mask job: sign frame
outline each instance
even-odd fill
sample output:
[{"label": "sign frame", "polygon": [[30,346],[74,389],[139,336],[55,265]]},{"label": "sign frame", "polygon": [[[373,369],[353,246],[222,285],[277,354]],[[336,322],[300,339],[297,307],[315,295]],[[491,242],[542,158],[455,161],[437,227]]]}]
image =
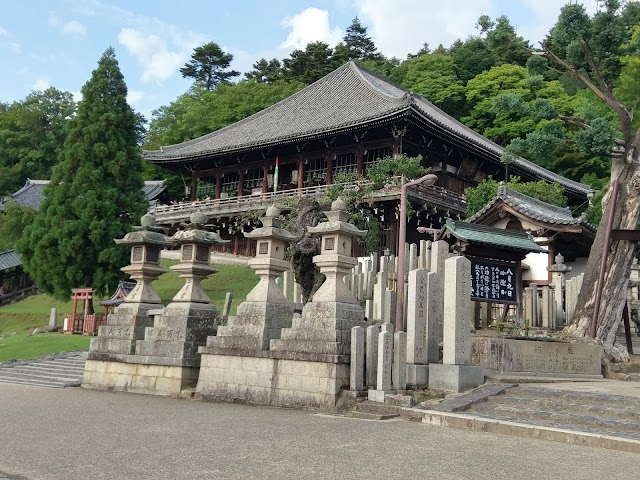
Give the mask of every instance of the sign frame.
[{"label": "sign frame", "polygon": [[[511,305],[519,305],[520,287],[521,280],[519,271],[520,267],[519,262],[511,263],[485,259],[474,256],[469,256],[468,258],[471,262],[471,286],[470,297],[472,301]],[[512,271],[511,277],[512,277],[510,285],[512,286],[513,296],[512,300],[501,298],[500,293],[497,298],[485,297],[478,297],[474,295],[475,291],[476,278],[474,272],[477,265],[504,269],[507,268]]]}]

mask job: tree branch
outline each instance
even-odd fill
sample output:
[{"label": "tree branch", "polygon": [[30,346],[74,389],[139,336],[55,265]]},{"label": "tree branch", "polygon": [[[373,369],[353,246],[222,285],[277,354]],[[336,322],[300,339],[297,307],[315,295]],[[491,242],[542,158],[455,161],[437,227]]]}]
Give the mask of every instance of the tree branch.
[{"label": "tree branch", "polygon": [[624,147],[627,151],[631,146],[631,116],[625,107],[619,102],[615,98],[612,92],[602,76],[589,51],[588,46],[584,40],[580,40],[583,52],[592,71],[602,89],[595,85],[587,76],[582,74],[567,62],[556,55],[543,43],[541,44],[546,56],[564,69],[574,78],[580,82],[590,90],[617,113],[621,123],[621,127],[624,137]]},{"label": "tree branch", "polygon": [[591,127],[578,118],[572,116],[558,115],[559,119],[560,119],[566,123],[576,126],[584,130],[585,130]]}]

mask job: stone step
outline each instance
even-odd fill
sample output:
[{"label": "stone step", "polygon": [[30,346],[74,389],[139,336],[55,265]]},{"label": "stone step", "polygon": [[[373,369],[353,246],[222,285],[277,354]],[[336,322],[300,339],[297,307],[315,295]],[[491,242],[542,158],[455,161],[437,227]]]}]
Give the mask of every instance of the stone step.
[{"label": "stone step", "polygon": [[355,410],[346,414],[350,417],[355,418],[369,420],[388,420],[397,418],[401,415],[397,414],[373,413]]},{"label": "stone step", "polygon": [[468,412],[475,417],[493,420],[506,421],[515,423],[548,428],[568,430],[578,433],[586,433],[600,435],[605,435],[613,437],[636,440],[640,440],[640,432],[624,430],[619,426],[608,428],[586,424],[577,424],[557,423],[553,420],[533,419],[526,419],[519,416],[501,415],[502,414],[483,412]]},{"label": "stone step", "polygon": [[551,397],[533,398],[521,396],[512,396],[507,393],[498,397],[489,397],[485,403],[476,405],[477,410],[490,409],[497,405],[504,407],[523,408],[532,408],[538,410],[547,410],[559,413],[568,412],[615,417],[618,418],[638,418],[638,409],[621,404],[609,404],[603,405],[598,403],[586,402],[568,403],[562,397]]},{"label": "stone step", "polygon": [[81,377],[85,373],[82,371],[70,371],[66,370],[64,371],[56,369],[39,367],[28,365],[21,366],[17,366],[9,369],[4,369],[0,373],[21,373],[36,376],[43,376],[45,377],[49,376],[65,378],[72,378],[70,379]]},{"label": "stone step", "polygon": [[48,374],[24,372],[20,370],[11,369],[7,369],[4,371],[0,372],[0,377],[7,379],[14,378],[19,378],[27,380],[32,379],[36,381],[47,381],[67,383],[76,383],[83,378],[80,376],[68,376],[56,374]]},{"label": "stone step", "polygon": [[4,383],[24,385],[31,386],[39,387],[58,388],[63,388],[68,385],[64,383],[55,383],[40,381],[28,381],[20,379],[6,379],[0,376],[0,383]]},{"label": "stone step", "polygon": [[637,421],[637,414],[633,417],[626,416],[622,418],[614,415],[581,413],[572,411],[558,411],[551,409],[532,407],[528,408],[520,406],[508,405],[501,404],[493,405],[488,408],[486,405],[477,405],[469,410],[470,413],[481,413],[486,412],[492,415],[497,415],[521,419],[525,420],[527,423],[532,420],[549,421],[556,425],[601,427],[607,431],[616,430],[640,433],[640,422]]},{"label": "stone step", "polygon": [[65,380],[46,377],[32,377],[19,375],[12,375],[0,373],[0,381],[6,383],[10,383],[33,384],[41,386],[46,385],[57,387],[62,387],[68,385],[74,384],[74,382],[70,380],[64,379]]},{"label": "stone step", "polygon": [[42,370],[68,373],[73,374],[82,374],[84,371],[84,366],[72,366],[74,367],[66,366],[53,365],[42,363],[35,363],[31,364],[27,364],[13,367],[11,368],[25,368]]},{"label": "stone step", "polygon": [[560,398],[566,403],[578,403],[576,402],[588,403],[622,405],[635,408],[640,411],[640,398],[616,395],[610,395],[587,392],[582,392],[559,390],[529,386],[519,386],[508,391],[510,396],[517,396],[529,398],[547,398],[551,397]]}]

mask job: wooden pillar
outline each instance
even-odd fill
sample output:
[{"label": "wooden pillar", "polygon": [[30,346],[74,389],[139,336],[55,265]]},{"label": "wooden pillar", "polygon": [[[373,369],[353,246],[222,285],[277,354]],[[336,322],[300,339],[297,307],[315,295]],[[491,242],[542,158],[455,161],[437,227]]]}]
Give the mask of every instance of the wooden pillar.
[{"label": "wooden pillar", "polygon": [[302,157],[298,158],[298,163],[297,167],[298,171],[297,176],[297,187],[299,192],[301,192],[303,188],[304,184],[304,162]]},{"label": "wooden pillar", "polygon": [[222,190],[222,174],[218,173],[216,175],[216,182],[215,199],[220,199]]},{"label": "wooden pillar", "polygon": [[190,197],[191,201],[195,201],[197,198],[197,194],[196,196],[197,191],[197,187],[198,179],[197,175],[194,173],[192,173],[191,186],[191,192]]},{"label": "wooden pillar", "polygon": [[356,171],[358,175],[364,175],[364,146],[362,145],[358,145],[356,152]]},{"label": "wooden pillar", "polygon": [[269,189],[268,184],[268,174],[269,168],[266,164],[263,167],[263,180],[262,193],[264,194],[268,193]]},{"label": "wooden pillar", "polygon": [[326,185],[331,185],[332,183],[332,175],[333,159],[334,155],[333,152],[329,151],[325,156],[326,160],[326,177],[325,181]]},{"label": "wooden pillar", "polygon": [[244,196],[244,183],[245,175],[244,170],[239,171],[238,191],[238,197]]},{"label": "wooden pillar", "polygon": [[522,261],[518,259],[516,267],[516,291],[517,299],[516,312],[517,322],[520,324],[524,324],[523,307],[523,297],[522,266]]},{"label": "wooden pillar", "polygon": [[400,141],[399,137],[395,137],[392,142],[391,147],[392,154],[395,158],[395,156],[400,154]]}]

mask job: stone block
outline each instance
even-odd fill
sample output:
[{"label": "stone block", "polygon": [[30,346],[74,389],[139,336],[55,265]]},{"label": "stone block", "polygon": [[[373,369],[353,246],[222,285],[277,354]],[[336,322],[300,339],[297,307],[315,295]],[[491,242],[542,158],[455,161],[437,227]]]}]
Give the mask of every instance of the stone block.
[{"label": "stone block", "polygon": [[407,340],[406,333],[401,331],[394,334],[394,345],[392,371],[392,385],[394,390],[405,390],[407,385],[406,374]]},{"label": "stone block", "polygon": [[412,388],[428,386],[429,365],[424,365],[406,364],[406,375],[407,385]]},{"label": "stone block", "polygon": [[484,372],[482,368],[476,366],[466,365],[434,364],[429,365],[429,389],[455,392],[459,392],[476,387],[484,383]]},{"label": "stone block", "polygon": [[389,332],[381,332],[378,339],[378,356],[377,379],[377,390],[382,390],[386,391],[391,390],[392,382],[392,375],[393,341],[393,334]]},{"label": "stone block", "polygon": [[365,353],[365,329],[361,326],[352,327],[351,334],[351,351],[350,374],[350,390],[360,391],[364,389],[364,375]]},{"label": "stone block", "polygon": [[377,365],[378,343],[378,338],[380,331],[379,326],[373,325],[366,328],[366,340],[365,344],[366,352],[365,364],[366,372],[366,377],[365,382],[368,387],[375,387],[377,380]]},{"label": "stone block", "polygon": [[472,351],[471,360],[472,364],[493,370],[519,372],[534,372],[545,373],[601,375],[601,363],[602,347],[597,345],[564,343],[502,338],[474,337],[472,341]]},{"label": "stone block", "polygon": [[416,364],[427,364],[427,321],[428,300],[427,277],[429,272],[424,269],[416,269],[409,272],[408,279],[407,312],[407,363]]},{"label": "stone block", "polygon": [[445,260],[445,279],[444,314],[443,347],[443,363],[451,365],[464,365],[470,363],[471,353],[470,318],[471,263],[466,257],[452,257]]},{"label": "stone block", "polygon": [[390,395],[396,392],[392,391],[394,390],[389,390],[385,391],[381,390],[369,390],[368,393],[368,400],[373,402],[384,403],[385,401],[385,395]]}]

